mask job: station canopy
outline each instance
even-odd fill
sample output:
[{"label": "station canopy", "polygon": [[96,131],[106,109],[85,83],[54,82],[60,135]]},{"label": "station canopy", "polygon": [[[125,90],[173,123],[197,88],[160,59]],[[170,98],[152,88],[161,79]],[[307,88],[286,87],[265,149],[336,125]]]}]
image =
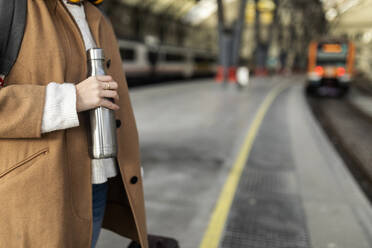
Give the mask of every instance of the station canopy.
[{"label": "station canopy", "polygon": [[[217,0],[118,0],[123,3],[130,6],[149,9],[152,12],[156,14],[166,14],[180,20],[184,21],[193,25],[198,25],[217,13]],[[326,15],[327,20],[330,21],[341,15],[360,3],[372,0],[288,0],[294,5],[301,8],[306,8],[310,5],[316,5],[321,3],[323,7],[323,11]],[[229,12],[233,12],[232,15],[235,16],[235,8],[228,8],[229,4],[235,5],[241,0],[223,0],[224,5],[226,6],[225,11]],[[264,3],[274,3],[274,0],[262,0],[258,1]],[[248,7],[250,2],[251,3],[255,2],[255,0],[248,0]],[[228,12],[227,16],[229,16]]]},{"label": "station canopy", "polygon": [[[201,23],[217,11],[217,0],[120,0],[126,4],[132,6],[144,8],[149,8],[153,13],[158,14],[167,14],[173,16],[178,19],[180,19],[193,25],[197,25]],[[222,0],[227,4],[238,0]]]},{"label": "station canopy", "polygon": [[337,18],[349,11],[362,4],[364,4],[367,2],[372,3],[372,1],[370,0],[320,0],[323,6],[324,12],[325,12],[325,16],[328,21],[333,21]]}]

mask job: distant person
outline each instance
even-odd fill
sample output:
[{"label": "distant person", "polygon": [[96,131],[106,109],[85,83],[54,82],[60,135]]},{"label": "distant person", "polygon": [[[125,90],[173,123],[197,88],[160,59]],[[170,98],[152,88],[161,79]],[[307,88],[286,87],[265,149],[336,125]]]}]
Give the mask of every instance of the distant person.
[{"label": "distant person", "polygon": [[[86,248],[95,247],[102,226],[114,232],[139,242],[143,248],[148,248],[137,130],[128,94],[128,90],[117,43],[111,24],[90,1],[46,0],[28,0],[25,32],[17,59],[9,74],[5,77],[0,75],[5,84],[0,91],[0,247],[29,248]],[[118,166],[106,167],[93,166],[88,152],[89,114],[87,110],[93,109],[99,106],[103,106],[115,111],[117,122],[118,156]],[[104,49],[108,76],[87,77],[86,49],[97,47]],[[104,98],[116,99],[113,103]]]}]

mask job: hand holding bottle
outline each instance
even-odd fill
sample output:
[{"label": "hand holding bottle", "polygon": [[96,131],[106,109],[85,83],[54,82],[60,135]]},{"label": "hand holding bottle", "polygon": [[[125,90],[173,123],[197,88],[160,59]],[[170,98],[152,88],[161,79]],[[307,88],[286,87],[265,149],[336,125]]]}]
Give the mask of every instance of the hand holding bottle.
[{"label": "hand holding bottle", "polygon": [[119,106],[112,101],[106,98],[110,98],[118,100],[119,96],[117,92],[118,86],[117,82],[113,81],[112,77],[108,75],[106,76],[91,76],[83,81],[76,85],[76,107],[78,112],[89,110],[101,106],[110,109],[114,110],[118,110]]}]

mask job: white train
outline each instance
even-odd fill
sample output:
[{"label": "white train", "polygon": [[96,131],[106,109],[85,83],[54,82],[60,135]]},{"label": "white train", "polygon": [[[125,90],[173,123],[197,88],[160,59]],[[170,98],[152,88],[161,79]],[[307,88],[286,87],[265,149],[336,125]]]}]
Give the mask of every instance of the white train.
[{"label": "white train", "polygon": [[217,55],[210,52],[194,49],[165,45],[153,46],[149,46],[143,43],[125,40],[119,40],[120,53],[123,60],[123,66],[129,83],[135,84],[141,80],[146,80],[148,84],[153,80],[172,78],[188,78],[200,76],[210,76],[215,75],[217,68]]}]

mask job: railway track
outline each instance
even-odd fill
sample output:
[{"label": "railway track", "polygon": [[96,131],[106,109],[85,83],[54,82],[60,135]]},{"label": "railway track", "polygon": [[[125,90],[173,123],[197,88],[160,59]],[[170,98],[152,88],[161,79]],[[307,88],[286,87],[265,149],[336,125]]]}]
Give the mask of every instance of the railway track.
[{"label": "railway track", "polygon": [[372,203],[372,154],[370,149],[372,146],[372,134],[370,131],[372,128],[372,118],[366,115],[345,99],[332,99],[308,97],[307,100],[314,114],[347,165],[350,171],[370,201]]}]

